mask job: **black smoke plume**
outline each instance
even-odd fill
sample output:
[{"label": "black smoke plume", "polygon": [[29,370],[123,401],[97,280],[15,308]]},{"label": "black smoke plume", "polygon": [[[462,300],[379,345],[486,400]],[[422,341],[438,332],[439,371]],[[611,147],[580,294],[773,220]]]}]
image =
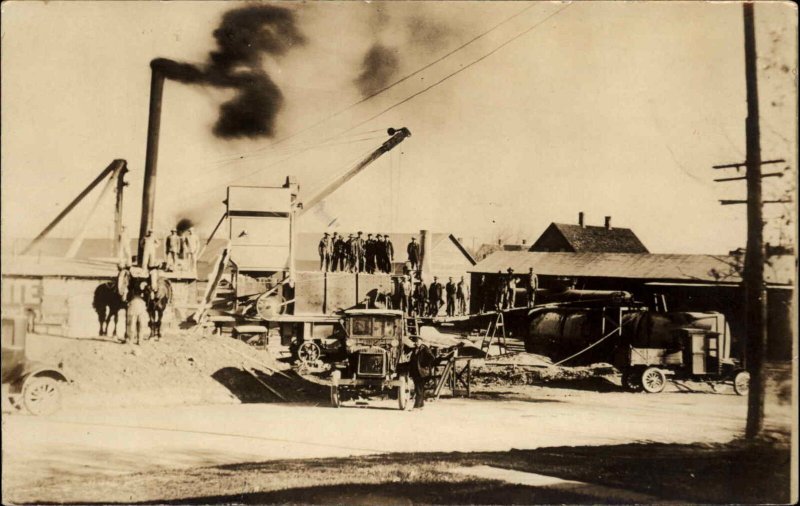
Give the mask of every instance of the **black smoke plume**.
[{"label": "black smoke plume", "polygon": [[236,97],[221,105],[219,117],[213,128],[214,134],[223,138],[275,136],[275,119],[283,104],[283,94],[262,67],[263,59],[266,55],[279,56],[289,51],[293,46],[304,44],[305,38],[297,27],[294,15],[290,10],[280,7],[265,5],[253,5],[225,12],[219,26],[213,33],[217,43],[217,50],[210,53],[208,64],[200,66],[163,59],[152,60],[152,67],[159,70],[168,78],[188,84],[204,84],[237,90]]},{"label": "black smoke plume", "polygon": [[181,218],[178,222],[175,228],[180,233],[181,233],[189,229],[194,227],[194,223],[190,219],[186,218]]},{"label": "black smoke plume", "polygon": [[355,81],[356,85],[363,96],[367,97],[377,92],[390,84],[393,78],[397,75],[399,68],[399,58],[397,54],[397,50],[386,47],[379,43],[375,43],[368,51],[365,55],[362,64],[361,72]]}]

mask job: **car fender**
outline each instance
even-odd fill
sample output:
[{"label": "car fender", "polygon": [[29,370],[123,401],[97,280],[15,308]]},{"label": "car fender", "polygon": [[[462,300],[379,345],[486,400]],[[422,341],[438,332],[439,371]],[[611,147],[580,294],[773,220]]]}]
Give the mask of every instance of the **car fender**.
[{"label": "car fender", "polygon": [[24,384],[29,378],[41,376],[51,377],[57,380],[70,384],[74,382],[59,368],[33,361],[27,361],[23,366],[16,381],[11,383],[12,391],[16,392],[21,391]]}]

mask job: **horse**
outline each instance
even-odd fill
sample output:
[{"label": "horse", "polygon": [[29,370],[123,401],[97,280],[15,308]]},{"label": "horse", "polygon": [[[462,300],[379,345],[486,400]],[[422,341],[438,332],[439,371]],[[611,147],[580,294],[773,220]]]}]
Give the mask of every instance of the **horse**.
[{"label": "horse", "polygon": [[148,283],[148,287],[145,291],[145,300],[150,320],[151,336],[157,341],[161,336],[161,327],[163,315],[167,307],[171,302],[173,293],[171,284],[168,279],[161,277]]},{"label": "horse", "polygon": [[92,304],[98,316],[99,326],[99,335],[104,336],[108,334],[108,327],[112,317],[114,321],[114,328],[113,335],[117,338],[118,317],[119,311],[126,308],[128,296],[130,291],[131,275],[129,269],[121,269],[116,280],[104,282],[95,289]]}]

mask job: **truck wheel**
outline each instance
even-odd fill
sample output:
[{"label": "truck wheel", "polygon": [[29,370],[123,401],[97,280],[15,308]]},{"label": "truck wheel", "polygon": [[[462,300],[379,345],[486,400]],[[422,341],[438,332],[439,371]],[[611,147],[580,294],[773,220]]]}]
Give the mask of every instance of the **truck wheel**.
[{"label": "truck wheel", "polygon": [[641,381],[641,377],[638,371],[634,370],[627,370],[622,373],[622,386],[627,390],[633,392],[638,392],[642,391],[643,387]]},{"label": "truck wheel", "polygon": [[59,410],[61,406],[61,389],[58,381],[53,378],[45,376],[34,376],[25,381],[22,393],[23,403],[26,409],[33,415],[49,415]]},{"label": "truck wheel", "polygon": [[642,386],[647,393],[659,393],[664,390],[666,383],[666,376],[659,368],[653,367],[649,367],[642,372],[641,381]]},{"label": "truck wheel", "polygon": [[414,408],[415,402],[415,387],[414,380],[407,374],[400,375],[398,390],[398,405],[400,410],[410,411]]},{"label": "truck wheel", "polygon": [[735,374],[733,381],[734,390],[736,394],[742,396],[746,395],[749,391],[750,376],[749,372],[745,371],[740,371]]}]

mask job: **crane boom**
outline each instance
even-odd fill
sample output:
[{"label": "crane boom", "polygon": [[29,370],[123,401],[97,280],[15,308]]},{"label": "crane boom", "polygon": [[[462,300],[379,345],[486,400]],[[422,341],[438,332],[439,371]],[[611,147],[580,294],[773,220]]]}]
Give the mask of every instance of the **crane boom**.
[{"label": "crane boom", "polygon": [[302,204],[302,208],[298,209],[297,214],[301,215],[323,200],[346,182],[354,177],[361,171],[384,154],[391,150],[411,134],[407,128],[404,127],[399,129],[388,128],[388,133],[391,137],[378,148],[361,161],[346,173],[334,181],[306,202]]}]

